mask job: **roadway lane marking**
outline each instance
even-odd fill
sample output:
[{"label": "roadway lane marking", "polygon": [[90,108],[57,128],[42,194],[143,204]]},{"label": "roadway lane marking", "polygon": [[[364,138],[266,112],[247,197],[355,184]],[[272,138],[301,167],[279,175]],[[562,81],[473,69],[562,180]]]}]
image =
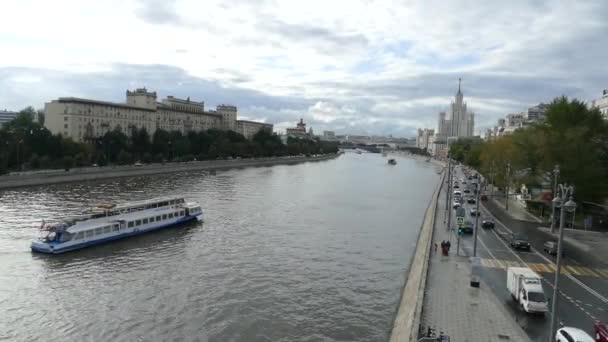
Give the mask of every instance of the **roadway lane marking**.
[{"label": "roadway lane marking", "polygon": [[[585,284],[575,277],[570,274],[566,274],[567,277],[580,286],[588,292],[596,297],[605,303],[608,303],[608,299],[597,292]],[[495,222],[499,223],[502,227],[508,231],[511,231],[499,220],[484,206],[482,206],[483,210],[493,218]],[[553,264],[553,261],[549,259],[545,256],[537,251],[533,248],[530,249],[534,252],[548,263]],[[493,230],[494,233],[499,240],[508,248],[508,246],[501,237],[497,234],[495,230]],[[527,265],[519,255],[512,251],[515,256],[523,263]]]}]

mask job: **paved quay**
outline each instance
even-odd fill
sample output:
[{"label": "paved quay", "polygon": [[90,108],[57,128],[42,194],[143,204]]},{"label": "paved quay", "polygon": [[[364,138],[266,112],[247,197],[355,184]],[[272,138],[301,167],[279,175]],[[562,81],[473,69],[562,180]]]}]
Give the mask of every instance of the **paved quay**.
[{"label": "paved quay", "polygon": [[429,326],[435,329],[437,333],[441,331],[450,337],[451,341],[466,342],[501,341],[531,341],[527,335],[508,312],[504,306],[482,280],[479,288],[474,288],[470,286],[472,268],[469,258],[464,256],[456,256],[456,239],[452,232],[446,230],[444,221],[445,215],[445,189],[442,189],[437,206],[433,238],[433,242],[439,246],[442,240],[451,240],[452,247],[449,256],[442,256],[440,248],[435,252],[433,247],[430,256],[429,265],[422,309],[421,326],[425,329]]}]

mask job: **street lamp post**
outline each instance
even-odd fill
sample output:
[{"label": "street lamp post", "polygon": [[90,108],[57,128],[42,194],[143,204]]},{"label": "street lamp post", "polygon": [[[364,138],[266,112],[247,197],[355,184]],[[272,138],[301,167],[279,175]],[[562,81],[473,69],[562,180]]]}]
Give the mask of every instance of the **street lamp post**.
[{"label": "street lamp post", "polygon": [[563,184],[559,184],[559,194],[553,200],[553,206],[558,208],[562,206],[562,198],[570,198],[567,202],[563,204],[563,207],[560,212],[560,229],[558,243],[557,258],[554,285],[551,319],[550,330],[549,337],[550,335],[550,342],[554,340],[555,329],[557,321],[557,311],[559,287],[559,280],[561,269],[561,261],[562,257],[564,228],[565,214],[566,210],[570,213],[574,212],[576,208],[576,203],[573,201],[572,196],[575,189],[571,186],[564,186]]},{"label": "street lamp post", "polygon": [[[559,170],[559,165],[555,165],[555,167],[553,171],[554,175],[553,198],[554,197],[555,198],[557,194],[557,181],[559,176],[560,168]],[[551,233],[554,233],[555,227],[555,206],[552,206],[551,225]]]},{"label": "street lamp post", "polygon": [[509,181],[511,165],[510,162],[507,162],[507,172],[506,177],[505,194],[506,192],[505,201],[505,208],[508,212],[509,208]]}]

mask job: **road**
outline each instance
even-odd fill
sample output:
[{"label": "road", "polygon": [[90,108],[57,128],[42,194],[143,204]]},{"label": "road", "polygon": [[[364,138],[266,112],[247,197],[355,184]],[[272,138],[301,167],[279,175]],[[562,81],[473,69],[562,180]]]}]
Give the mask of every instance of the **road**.
[{"label": "road", "polygon": [[[479,229],[478,234],[477,256],[481,258],[482,267],[479,274],[484,283],[490,288],[505,305],[533,341],[548,341],[549,337],[550,313],[544,316],[524,314],[511,298],[506,288],[506,268],[510,266],[528,266],[544,278],[543,286],[547,297],[552,301],[555,266],[555,259],[542,252],[543,237],[536,233],[538,224],[510,219],[500,208],[482,203],[480,207],[481,215],[479,221],[489,218],[496,222],[495,229]],[[560,278],[560,290],[558,310],[558,321],[567,326],[574,326],[592,333],[594,320],[608,321],[608,268],[590,256],[584,253],[569,249]],[[512,250],[505,238],[512,232],[527,233],[533,248],[530,252]],[[460,240],[460,252],[464,255],[473,255],[473,235],[463,235]],[[470,215],[470,210],[475,204],[463,204],[467,212],[466,220],[475,221],[475,217]],[[455,179],[459,180],[465,176],[458,167]],[[452,216],[452,223],[456,218]]]}]

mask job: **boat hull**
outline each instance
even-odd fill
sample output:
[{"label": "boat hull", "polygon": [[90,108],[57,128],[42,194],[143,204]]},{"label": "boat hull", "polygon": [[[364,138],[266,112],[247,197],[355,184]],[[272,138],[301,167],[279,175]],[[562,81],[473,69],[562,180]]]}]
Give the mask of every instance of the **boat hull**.
[{"label": "boat hull", "polygon": [[75,250],[97,245],[146,233],[162,229],[174,227],[182,224],[196,220],[198,216],[187,216],[175,221],[149,227],[142,229],[133,229],[130,231],[97,239],[75,244],[71,244],[63,243],[55,244],[38,241],[32,242],[31,249],[34,252],[48,254],[59,254]]}]

